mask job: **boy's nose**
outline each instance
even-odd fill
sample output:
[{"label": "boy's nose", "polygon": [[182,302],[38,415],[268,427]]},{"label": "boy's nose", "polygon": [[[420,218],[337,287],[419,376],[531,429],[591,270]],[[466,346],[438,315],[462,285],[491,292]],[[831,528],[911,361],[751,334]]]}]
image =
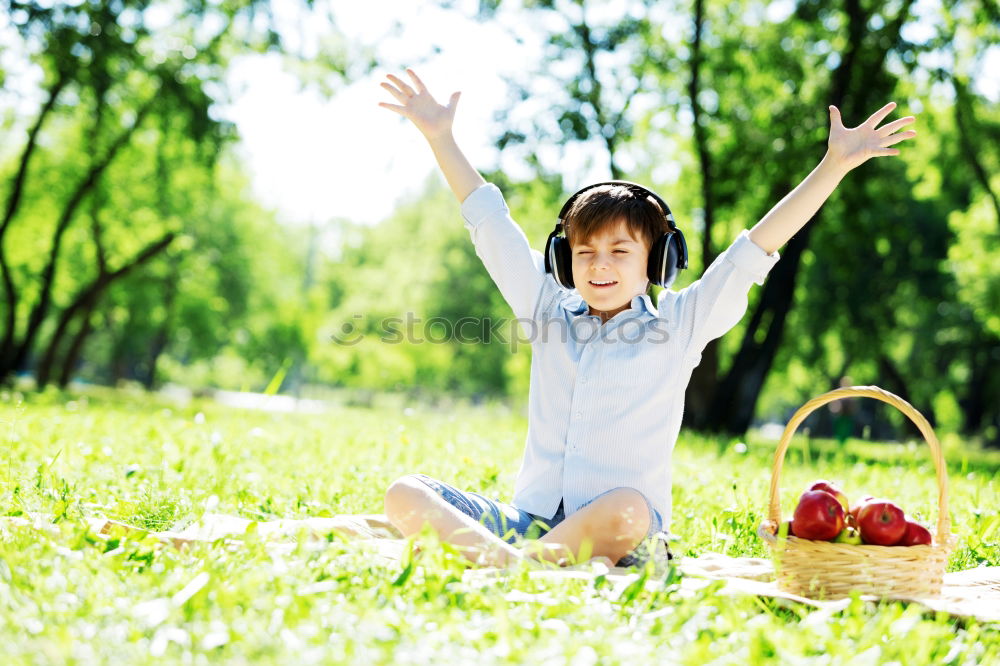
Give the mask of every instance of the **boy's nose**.
[{"label": "boy's nose", "polygon": [[593,265],[596,268],[608,267],[610,264],[610,256],[599,255],[595,256]]}]

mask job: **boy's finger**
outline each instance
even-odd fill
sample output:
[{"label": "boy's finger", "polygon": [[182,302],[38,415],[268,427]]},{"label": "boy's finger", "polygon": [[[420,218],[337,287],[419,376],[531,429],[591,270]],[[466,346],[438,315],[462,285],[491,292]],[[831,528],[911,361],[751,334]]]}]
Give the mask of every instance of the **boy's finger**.
[{"label": "boy's finger", "polygon": [[839,109],[835,106],[830,105],[829,109],[831,117],[831,121],[835,124],[839,124],[842,125],[842,121],[841,116]]},{"label": "boy's finger", "polygon": [[407,68],[406,71],[408,75],[412,78],[416,86],[418,91],[422,93],[427,91],[426,87],[422,81],[411,68]]},{"label": "boy's finger", "polygon": [[386,76],[401,90],[408,96],[414,96],[415,94],[414,90],[407,84],[399,78],[391,74]]},{"label": "boy's finger", "polygon": [[866,123],[867,124],[873,127],[877,126],[896,106],[895,102],[890,102],[873,114]]},{"label": "boy's finger", "polygon": [[453,109],[457,106],[461,93],[460,91],[459,91],[452,94],[449,101],[449,107]]},{"label": "boy's finger", "polygon": [[403,117],[408,117],[407,111],[405,107],[397,105],[381,102],[378,106],[394,111],[399,114],[405,116]]},{"label": "boy's finger", "polygon": [[894,132],[901,127],[914,123],[916,119],[912,115],[892,122],[878,129],[877,132],[879,136],[886,136]]},{"label": "boy's finger", "polygon": [[880,148],[884,148],[914,137],[917,133],[913,130],[909,131],[882,138],[880,142]]},{"label": "boy's finger", "polygon": [[388,91],[399,101],[403,103],[407,102],[409,98],[401,92],[391,85],[386,83],[382,83],[381,86]]}]

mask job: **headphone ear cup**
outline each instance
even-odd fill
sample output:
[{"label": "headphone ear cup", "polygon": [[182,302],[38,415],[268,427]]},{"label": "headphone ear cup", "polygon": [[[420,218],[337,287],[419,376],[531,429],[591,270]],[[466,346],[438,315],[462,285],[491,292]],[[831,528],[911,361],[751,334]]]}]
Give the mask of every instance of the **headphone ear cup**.
[{"label": "headphone ear cup", "polygon": [[688,261],[686,241],[680,229],[674,229],[672,233],[663,234],[651,248],[647,271],[647,275],[650,281],[658,286],[665,288],[669,287],[677,277],[679,269],[687,268]]},{"label": "headphone ear cup", "polygon": [[677,269],[688,269],[688,250],[685,237],[680,229],[675,228],[674,232],[671,236],[671,242],[675,249],[676,260],[674,263]]},{"label": "headphone ear cup", "polygon": [[669,287],[677,277],[678,271],[678,243],[672,238],[674,234],[671,234],[671,238],[667,240],[665,253],[667,254],[663,263],[664,269],[663,281],[661,286],[665,288]]},{"label": "headphone ear cup", "polygon": [[667,276],[667,267],[664,261],[664,254],[667,250],[670,238],[670,234],[664,234],[654,242],[650,250],[647,267],[647,277],[652,284],[663,287]]},{"label": "headphone ear cup", "polygon": [[572,259],[569,241],[563,237],[550,235],[546,249],[546,269],[553,274],[554,278],[559,285],[567,289],[575,288],[572,272]]}]

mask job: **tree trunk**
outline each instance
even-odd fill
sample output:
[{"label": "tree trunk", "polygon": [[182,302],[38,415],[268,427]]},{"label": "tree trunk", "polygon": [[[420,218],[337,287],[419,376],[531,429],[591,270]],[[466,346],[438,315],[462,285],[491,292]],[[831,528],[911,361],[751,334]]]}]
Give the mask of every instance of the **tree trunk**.
[{"label": "tree trunk", "polygon": [[968,85],[953,74],[950,77],[956,96],[956,102],[954,106],[954,116],[960,144],[962,148],[961,154],[966,157],[979,185],[983,188],[992,203],[999,225],[1000,223],[1000,197],[992,188],[989,174],[979,157],[978,147],[982,144],[978,141],[979,128],[975,118],[973,103],[968,92]]},{"label": "tree trunk", "polygon": [[978,333],[971,342],[969,350],[969,359],[970,375],[965,395],[958,399],[962,410],[963,418],[961,433],[970,436],[982,433],[986,428],[987,423],[997,415],[997,395],[991,395],[991,381],[994,387],[1000,383],[996,378],[998,351],[1000,347],[1000,339],[993,335],[977,328]]},{"label": "tree trunk", "polygon": [[[883,378],[884,388],[894,393],[910,404],[927,419],[932,427],[936,426],[936,416],[931,404],[916,404],[908,388],[906,380],[889,357],[883,353],[878,360],[879,376]],[[919,428],[907,417],[903,423],[903,429],[908,436],[922,438]]]},{"label": "tree trunk", "polygon": [[[783,333],[786,316],[791,309],[801,256],[807,245],[811,228],[809,223],[789,241],[780,261],[776,264],[763,288],[760,300],[728,372],[718,386],[705,427],[706,431],[739,434],[745,433],[751,424],[757,399],[772,365]],[[764,341],[757,343],[758,333],[764,331]]]},{"label": "tree trunk", "polygon": [[[584,54],[584,68],[591,87],[587,96],[596,118],[600,134],[604,141],[608,153],[609,167],[612,179],[617,180],[622,179],[623,173],[617,165],[615,157],[617,145],[617,134],[604,132],[609,122],[601,101],[602,88],[596,73],[596,65],[595,61],[597,48],[592,39],[590,27],[582,16],[580,23],[576,28],[581,40],[581,44]],[[578,3],[582,14],[586,11],[582,0]]]},{"label": "tree trunk", "polygon": [[6,377],[5,368],[9,367],[14,350],[14,341],[16,333],[16,314],[18,295],[6,260],[5,243],[5,236],[11,222],[17,213],[22,198],[27,170],[36,148],[38,135],[48,116],[54,107],[59,95],[69,81],[69,74],[60,70],[57,79],[49,91],[49,95],[29,133],[28,140],[20,159],[17,172],[13,181],[0,229],[0,276],[2,276],[6,301],[5,331],[0,346],[0,379]]},{"label": "tree trunk", "polygon": [[[782,337],[787,316],[792,307],[796,281],[802,254],[807,247],[812,225],[819,211],[790,241],[763,288],[760,300],[729,371],[717,388],[705,429],[741,435],[750,427],[758,398],[773,362]],[[857,70],[858,53],[864,42],[870,15],[863,9],[859,0],[845,0],[845,10],[848,20],[848,48],[833,75],[830,102],[841,108],[848,92],[854,90],[852,105],[860,107],[866,104],[873,88],[870,78],[880,71],[877,65],[884,61],[891,46],[898,42],[899,33],[912,4],[912,0],[906,1],[894,21],[884,29],[878,42],[880,50],[879,58],[865,63],[864,69]],[[765,330],[763,342],[757,343],[758,330]],[[855,80],[859,71],[864,78]]]},{"label": "tree trunk", "polygon": [[[963,408],[962,432],[967,436],[983,432],[989,417],[986,410],[991,402],[988,396],[991,378],[995,376],[997,365],[993,352],[1000,344],[996,337],[988,333],[975,335],[969,352],[971,373],[967,393],[959,401]],[[978,183],[992,203],[997,220],[1000,226],[1000,197],[991,185],[989,175],[980,158],[977,140],[979,129],[967,84],[952,72],[947,72],[955,90],[956,100],[954,107],[954,116],[962,154],[968,161]],[[975,321],[974,326],[981,326]],[[996,404],[996,398],[991,403]]]},{"label": "tree trunk", "polygon": [[91,290],[87,290],[83,298],[79,298],[62,312],[56,327],[50,339],[46,350],[38,364],[36,374],[36,384],[40,389],[50,382],[56,358],[62,346],[70,325],[80,312],[84,311],[84,316],[89,316],[96,300],[96,294]]},{"label": "tree trunk", "polygon": [[148,360],[148,368],[146,374],[139,378],[142,384],[148,391],[152,391],[156,385],[156,378],[158,361],[169,341],[170,329],[170,324],[169,319],[164,319],[155,336],[150,347],[150,352]]},{"label": "tree trunk", "polygon": [[[694,8],[694,31],[691,50],[691,76],[688,87],[688,93],[692,109],[694,142],[699,160],[701,180],[701,190],[704,214],[704,225],[701,257],[703,270],[707,269],[717,256],[712,243],[712,232],[715,219],[715,197],[713,191],[713,170],[711,153],[708,148],[703,109],[700,103],[702,55],[701,51],[702,35],[705,20],[703,0],[696,0]],[[685,396],[685,414],[691,427],[698,429],[706,429],[712,399],[718,385],[719,363],[719,339],[714,339],[708,343],[702,353],[702,361],[693,371]]]},{"label": "tree trunk", "polygon": [[[108,366],[109,384],[113,386],[117,385],[121,380],[126,378],[126,373],[129,365],[123,360],[126,354],[128,335],[127,333],[133,312],[129,311],[125,322],[122,326],[122,334],[113,340]],[[113,323],[107,313],[105,313],[105,325],[109,330],[113,330]]]},{"label": "tree trunk", "polygon": [[0,367],[0,378],[12,372],[23,369],[35,343],[35,339],[49,311],[56,268],[60,252],[62,238],[83,199],[92,189],[119,152],[128,142],[158,98],[154,96],[139,109],[134,123],[117,137],[101,160],[94,164],[83,179],[77,186],[63,210],[54,232],[49,259],[42,273],[38,299],[32,309],[23,339],[14,351],[12,360],[6,366]]},{"label": "tree trunk", "polygon": [[[73,301],[62,313],[45,354],[39,365],[37,380],[40,387],[46,384],[51,380],[51,371],[54,366],[56,356],[71,322],[82,310],[88,318],[98,300],[111,285],[154,257],[169,247],[176,235],[172,232],[168,232],[164,236],[148,245],[128,262],[114,271],[101,273],[86,287],[81,290]],[[64,359],[63,366],[67,363]]]},{"label": "tree trunk", "polygon": [[166,281],[164,296],[164,304],[165,314],[163,320],[151,345],[147,374],[141,380],[146,390],[153,390],[156,384],[156,376],[158,361],[169,341],[174,308],[176,301],[178,277],[175,261],[174,268],[169,275]]},{"label": "tree trunk", "polygon": [[92,316],[98,301],[94,299],[84,311],[81,320],[79,328],[70,345],[63,362],[58,381],[59,388],[63,389],[67,386],[78,363],[85,342],[92,332]]}]

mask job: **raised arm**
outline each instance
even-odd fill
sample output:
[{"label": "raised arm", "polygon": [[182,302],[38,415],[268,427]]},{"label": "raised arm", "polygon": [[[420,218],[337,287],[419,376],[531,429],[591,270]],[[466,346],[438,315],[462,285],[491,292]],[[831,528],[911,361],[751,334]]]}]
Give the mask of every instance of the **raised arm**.
[{"label": "raised arm", "polygon": [[891,102],[876,112],[863,124],[854,128],[846,128],[842,123],[839,110],[833,106],[829,107],[831,118],[831,127],[827,153],[817,167],[790,193],[785,197],[749,231],[750,239],[767,253],[771,254],[785,244],[817,211],[848,172],[873,157],[899,156],[900,150],[888,147],[917,135],[914,130],[895,134],[898,129],[915,122],[915,117],[909,116],[892,122],[880,128],[875,127],[897,106]]},{"label": "raised arm", "polygon": [[499,189],[494,185],[489,185],[471,165],[458,147],[452,135],[452,125],[460,92],[453,93],[447,107],[437,104],[415,72],[406,69],[416,88],[411,87],[396,76],[387,75],[391,83],[381,83],[401,104],[378,104],[408,118],[425,136],[452,191],[461,204],[462,215],[479,257],[517,318],[530,319],[545,279],[544,260],[540,252],[532,249],[523,231],[514,221]]},{"label": "raised arm", "polygon": [[395,75],[386,75],[391,83],[384,82],[380,85],[392,94],[401,104],[379,103],[379,106],[393,111],[411,120],[428,141],[440,168],[458,201],[463,202],[474,190],[485,184],[485,180],[471,165],[456,143],[452,131],[454,116],[461,93],[453,93],[446,107],[437,103],[418,76],[409,68],[405,70],[414,83],[413,88]]}]

